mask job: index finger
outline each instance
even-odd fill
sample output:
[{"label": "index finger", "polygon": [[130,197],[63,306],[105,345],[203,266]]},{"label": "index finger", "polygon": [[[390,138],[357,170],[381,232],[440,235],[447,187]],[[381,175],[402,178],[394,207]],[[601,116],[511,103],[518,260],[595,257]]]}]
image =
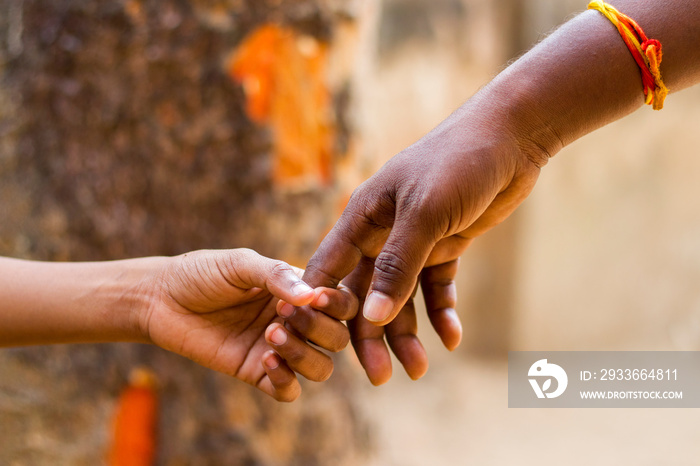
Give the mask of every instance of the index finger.
[{"label": "index finger", "polygon": [[342,216],[331,231],[324,239],[308,263],[303,276],[303,280],[315,288],[321,286],[325,287],[336,288],[342,279],[352,271],[363,256],[361,249],[356,242],[356,238],[352,231],[345,230]]},{"label": "index finger", "polygon": [[382,226],[372,221],[368,214],[367,206],[357,199],[362,196],[354,194],[341,216],[332,229],[324,239],[310,260],[303,276],[303,280],[314,288],[321,286],[336,288],[339,282],[353,270],[363,257],[376,257],[381,249],[389,234],[391,225]]},{"label": "index finger", "polygon": [[325,287],[320,287],[315,289],[315,296],[310,305],[315,310],[321,311],[327,315],[338,320],[348,320],[352,318],[357,314],[359,305],[357,296],[346,286],[340,283],[336,289]]},{"label": "index finger", "polygon": [[[338,320],[350,320],[357,314],[359,307],[358,297],[346,286],[341,283],[337,288],[319,287],[314,290],[315,295],[312,302],[307,306],[301,307],[301,309],[305,309],[321,311],[328,316]],[[278,315],[288,320],[294,316],[297,309],[291,304],[283,300],[279,300],[276,307]]]}]

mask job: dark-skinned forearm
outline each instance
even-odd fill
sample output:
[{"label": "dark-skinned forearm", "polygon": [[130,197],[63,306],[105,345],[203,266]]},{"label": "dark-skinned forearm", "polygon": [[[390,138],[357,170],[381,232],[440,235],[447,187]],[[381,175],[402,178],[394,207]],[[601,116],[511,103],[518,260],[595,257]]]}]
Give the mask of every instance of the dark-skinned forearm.
[{"label": "dark-skinned forearm", "polygon": [[[519,142],[529,154],[535,154],[536,162],[541,165],[561,148],[582,136],[631,113],[643,105],[644,98],[639,69],[614,25],[597,11],[590,10],[582,13],[559,28],[500,74],[465,105],[466,113],[459,111],[452,117],[466,116],[475,103],[479,108],[490,108],[512,128]],[[672,93],[700,82],[700,2],[679,0],[661,1],[618,0],[610,3],[635,20],[644,30],[648,37],[660,40],[663,46],[662,77]],[[666,101],[672,106],[673,95]]]}]

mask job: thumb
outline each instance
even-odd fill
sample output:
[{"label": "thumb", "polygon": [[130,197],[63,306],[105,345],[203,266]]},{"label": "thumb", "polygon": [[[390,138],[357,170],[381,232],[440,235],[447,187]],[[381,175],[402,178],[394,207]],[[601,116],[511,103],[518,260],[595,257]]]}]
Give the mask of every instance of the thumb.
[{"label": "thumb", "polygon": [[377,325],[384,325],[392,321],[411,296],[416,285],[418,276],[437,240],[432,234],[425,231],[425,226],[415,217],[398,217],[382,250],[375,260],[373,276],[369,291],[363,309],[363,314],[366,319]]},{"label": "thumb", "polygon": [[235,275],[246,288],[258,287],[266,290],[276,297],[296,306],[302,306],[310,303],[314,297],[314,290],[301,279],[293,267],[285,262],[265,257],[252,250],[240,249],[236,251],[239,258],[232,260]]}]

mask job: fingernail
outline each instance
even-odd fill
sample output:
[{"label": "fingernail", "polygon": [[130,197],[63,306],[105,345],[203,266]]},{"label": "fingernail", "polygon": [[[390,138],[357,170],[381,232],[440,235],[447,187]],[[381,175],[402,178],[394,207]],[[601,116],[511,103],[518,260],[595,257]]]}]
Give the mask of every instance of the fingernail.
[{"label": "fingernail", "polygon": [[286,332],[281,328],[276,328],[270,335],[270,341],[274,344],[278,346],[282,345],[286,343],[288,338]]},{"label": "fingernail", "polygon": [[320,308],[324,308],[329,305],[330,300],[327,294],[325,293],[321,293],[317,299],[315,305]]},{"label": "fingernail", "polygon": [[279,362],[278,358],[271,354],[265,358],[264,362],[267,368],[272,370],[277,368],[278,366],[279,368]]},{"label": "fingernail", "polygon": [[372,291],[366,299],[363,310],[364,317],[371,322],[378,322],[386,320],[392,312],[394,305],[392,300],[389,296],[377,291]]},{"label": "fingernail", "polygon": [[288,318],[292,316],[294,313],[294,308],[295,307],[290,304],[285,302],[278,308],[278,315],[279,315],[284,318]]},{"label": "fingernail", "polygon": [[295,284],[292,288],[292,294],[296,296],[307,294],[314,291],[313,290],[313,289],[303,281],[300,281]]}]

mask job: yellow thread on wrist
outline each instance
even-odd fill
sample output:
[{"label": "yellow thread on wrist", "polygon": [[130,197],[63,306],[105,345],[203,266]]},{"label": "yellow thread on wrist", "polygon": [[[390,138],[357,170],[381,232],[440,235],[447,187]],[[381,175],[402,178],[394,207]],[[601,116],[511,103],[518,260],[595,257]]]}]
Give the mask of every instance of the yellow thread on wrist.
[{"label": "yellow thread on wrist", "polygon": [[665,98],[669,91],[663,82],[661,75],[660,68],[662,57],[662,50],[661,43],[655,39],[648,39],[641,27],[631,18],[621,13],[612,6],[604,2],[596,0],[588,3],[588,9],[594,9],[600,12],[615,25],[622,38],[640,69],[642,76],[642,81],[645,98],[645,103],[652,106],[655,111],[663,108]]}]

